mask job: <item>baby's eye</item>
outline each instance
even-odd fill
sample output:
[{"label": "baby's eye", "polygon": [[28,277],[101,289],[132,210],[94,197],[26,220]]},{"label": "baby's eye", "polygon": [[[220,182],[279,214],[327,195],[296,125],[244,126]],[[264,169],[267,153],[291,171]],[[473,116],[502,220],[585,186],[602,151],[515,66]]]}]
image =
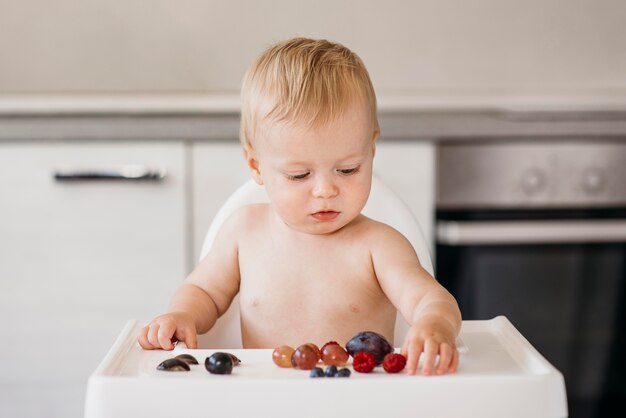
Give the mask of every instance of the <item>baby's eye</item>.
[{"label": "baby's eye", "polygon": [[293,181],[302,180],[309,176],[310,173],[308,172],[300,174],[295,175],[291,175],[287,174],[286,175],[288,179]]},{"label": "baby's eye", "polygon": [[340,169],[338,170],[341,174],[348,175],[354,174],[358,172],[360,167],[358,166],[353,168],[347,169]]}]

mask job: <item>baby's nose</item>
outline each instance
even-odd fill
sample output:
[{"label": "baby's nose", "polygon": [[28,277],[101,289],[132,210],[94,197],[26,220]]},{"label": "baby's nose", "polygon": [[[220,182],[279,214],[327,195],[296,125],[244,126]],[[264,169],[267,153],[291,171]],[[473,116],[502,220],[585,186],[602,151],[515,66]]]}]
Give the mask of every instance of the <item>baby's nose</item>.
[{"label": "baby's nose", "polygon": [[338,189],[335,183],[329,178],[325,176],[320,176],[315,183],[313,191],[313,196],[317,198],[330,198],[336,196],[338,193]]}]

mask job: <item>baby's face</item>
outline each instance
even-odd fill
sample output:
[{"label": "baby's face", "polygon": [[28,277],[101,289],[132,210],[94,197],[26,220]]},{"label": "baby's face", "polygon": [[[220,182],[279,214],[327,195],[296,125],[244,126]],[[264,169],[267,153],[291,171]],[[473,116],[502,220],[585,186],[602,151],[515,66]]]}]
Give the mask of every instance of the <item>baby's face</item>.
[{"label": "baby's face", "polygon": [[254,174],[257,181],[264,184],[275,211],[290,228],[310,234],[328,234],[340,229],[359,215],[367,200],[370,191],[375,140],[368,110],[365,106],[354,106],[338,119],[318,128],[308,129],[297,125],[275,124],[263,127],[255,140],[252,154],[258,165],[258,172]]}]

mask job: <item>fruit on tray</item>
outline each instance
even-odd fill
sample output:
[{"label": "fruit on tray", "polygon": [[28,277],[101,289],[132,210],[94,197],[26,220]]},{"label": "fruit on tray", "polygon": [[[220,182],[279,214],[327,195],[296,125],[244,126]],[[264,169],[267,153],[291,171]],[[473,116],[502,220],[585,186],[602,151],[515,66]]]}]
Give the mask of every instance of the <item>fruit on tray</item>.
[{"label": "fruit on tray", "polygon": [[334,376],[339,378],[346,377],[350,377],[351,373],[349,369],[345,368],[341,368],[343,369],[338,370],[337,374]]},{"label": "fruit on tray", "polygon": [[347,352],[353,357],[360,352],[368,352],[374,357],[376,365],[381,365],[386,354],[393,353],[394,350],[391,344],[385,338],[385,337],[377,333],[370,331],[365,331],[359,333],[349,340],[346,346]]},{"label": "fruit on tray", "polygon": [[365,351],[356,353],[353,357],[353,366],[354,370],[360,373],[370,373],[376,366],[376,361],[374,356],[370,352]]},{"label": "fruit on tray", "polygon": [[325,344],[322,350],[321,357],[322,362],[327,365],[333,365],[339,367],[344,366],[348,362],[349,358],[349,354],[344,348],[337,344]]},{"label": "fruit on tray", "polygon": [[319,367],[315,367],[311,370],[309,375],[311,378],[334,377],[339,378],[350,377],[351,373],[349,369],[344,368],[337,370],[336,366],[331,366],[327,367],[325,371]]},{"label": "fruit on tray", "polygon": [[397,373],[404,369],[407,360],[404,355],[395,353],[390,353],[392,354],[387,354],[384,358],[383,363],[383,367],[386,372],[391,373]]},{"label": "fruit on tray", "polygon": [[184,361],[178,358],[171,358],[164,361],[157,366],[157,370],[166,371],[190,371],[189,364]]},{"label": "fruit on tray", "polygon": [[285,368],[289,368],[293,367],[291,362],[292,356],[295,350],[291,347],[286,345],[282,345],[275,348],[272,354],[272,359],[275,364],[280,367]]},{"label": "fruit on tray", "polygon": [[313,367],[315,368],[311,369],[309,376],[312,378],[325,377],[325,374],[323,370],[319,367]]},{"label": "fruit on tray", "polygon": [[319,361],[319,357],[317,351],[309,344],[303,344],[296,349],[293,353],[291,359],[292,366],[295,368],[299,368],[305,370],[309,370],[315,367]]},{"label": "fruit on tray", "polygon": [[205,367],[210,373],[215,374],[231,374],[234,364],[233,360],[233,356],[227,353],[220,352],[216,352],[210,356],[205,359]]},{"label": "fruit on tray", "polygon": [[324,373],[326,377],[335,377],[338,371],[336,366],[332,365],[330,365],[325,369]]},{"label": "fruit on tray", "polygon": [[320,351],[323,352],[325,348],[331,345],[339,345],[339,343],[335,341],[327,341],[322,347]]},{"label": "fruit on tray", "polygon": [[317,356],[318,360],[318,362],[321,358],[321,352],[318,346],[312,343],[307,343],[303,345],[306,345],[312,348],[315,352]]},{"label": "fruit on tray", "polygon": [[196,358],[193,356],[189,354],[180,354],[173,358],[178,359],[179,359],[183,361],[187,364],[190,365],[195,365],[199,364]]},{"label": "fruit on tray", "polygon": [[238,366],[241,362],[241,360],[237,357],[234,355],[230,353],[223,353],[230,356],[234,366]]}]

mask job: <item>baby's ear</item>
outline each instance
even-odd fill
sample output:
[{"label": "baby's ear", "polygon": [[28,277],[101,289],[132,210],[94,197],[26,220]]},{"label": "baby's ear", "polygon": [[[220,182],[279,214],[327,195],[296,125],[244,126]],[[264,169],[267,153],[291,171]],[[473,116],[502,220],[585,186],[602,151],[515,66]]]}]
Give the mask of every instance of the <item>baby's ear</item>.
[{"label": "baby's ear", "polygon": [[372,143],[372,152],[373,152],[372,156],[374,157],[376,153],[376,144],[378,139],[380,135],[380,129],[379,131],[378,129],[374,131]]},{"label": "baby's ear", "polygon": [[251,172],[253,178],[257,184],[262,185],[263,181],[261,175],[259,162],[256,156],[256,154],[251,145],[247,144],[244,148],[244,155],[247,165]]}]

